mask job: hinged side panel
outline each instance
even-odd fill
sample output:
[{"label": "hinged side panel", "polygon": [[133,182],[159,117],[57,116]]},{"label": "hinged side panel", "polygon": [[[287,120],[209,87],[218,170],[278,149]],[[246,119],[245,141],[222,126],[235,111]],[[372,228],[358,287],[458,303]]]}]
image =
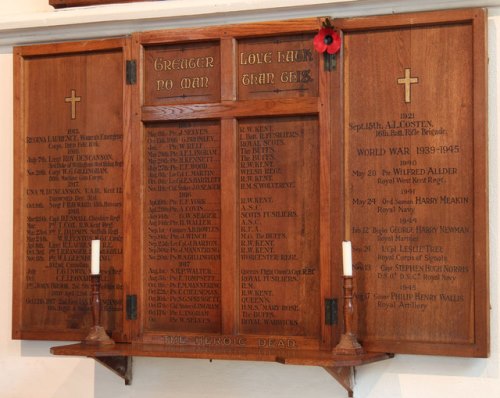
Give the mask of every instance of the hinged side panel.
[{"label": "hinged side panel", "polygon": [[346,227],[353,245],[355,292],[359,336],[366,349],[389,352],[476,356],[488,356],[489,325],[487,209],[486,80],[485,10],[475,9],[399,15],[337,21],[345,36],[345,82],[346,200]]},{"label": "hinged side panel", "polygon": [[85,336],[91,324],[90,240],[101,239],[101,291],[102,317],[104,325],[120,341],[123,327],[124,258],[123,254],[124,204],[124,144],[127,140],[124,120],[128,114],[127,96],[124,90],[124,73],[126,40],[114,39],[15,48],[15,204],[13,337],[24,339],[78,340]]}]

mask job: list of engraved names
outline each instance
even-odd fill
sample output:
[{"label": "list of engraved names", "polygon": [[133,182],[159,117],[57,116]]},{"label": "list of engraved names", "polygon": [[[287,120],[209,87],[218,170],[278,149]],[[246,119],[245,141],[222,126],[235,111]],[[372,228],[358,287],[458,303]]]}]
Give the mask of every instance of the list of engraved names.
[{"label": "list of engraved names", "polygon": [[218,121],[164,123],[147,129],[147,161],[145,205],[146,222],[145,237],[145,274],[144,281],[146,294],[147,328],[153,330],[201,332],[218,332],[220,328],[220,129]]},{"label": "list of engraved names", "polygon": [[[356,297],[363,312],[363,308],[377,313],[380,320],[391,312],[407,313],[416,319],[432,316],[437,330],[453,329],[460,339],[466,340],[468,331],[459,327],[462,321],[458,309],[470,307],[472,300],[469,287],[473,282],[473,252],[472,248],[473,210],[473,183],[470,168],[472,161],[471,138],[454,131],[444,122],[426,118],[418,113],[408,112],[390,120],[350,121],[349,128],[351,146],[349,177],[351,182],[350,205],[352,210],[350,232],[354,245],[354,267],[359,288]],[[421,333],[416,330],[409,333],[417,338]]]},{"label": "list of engraved names", "polygon": [[59,134],[35,134],[26,136],[27,166],[25,170],[27,176],[26,231],[26,256],[27,265],[26,276],[25,305],[38,308],[39,313],[43,309],[51,319],[61,317],[61,323],[70,329],[82,328],[82,313],[90,323],[90,243],[92,239],[101,239],[101,287],[103,294],[102,304],[104,313],[122,311],[121,290],[122,258],[122,135],[118,133],[92,133],[73,128]]},{"label": "list of engraved names", "polygon": [[240,255],[240,326],[242,331],[249,333],[261,333],[285,335],[312,336],[317,330],[319,319],[317,312],[309,310],[319,303],[319,297],[313,293],[318,292],[319,278],[319,205],[317,199],[319,191],[318,130],[315,118],[306,117],[302,118],[277,118],[245,120],[239,123],[239,148],[240,226],[239,231]]}]

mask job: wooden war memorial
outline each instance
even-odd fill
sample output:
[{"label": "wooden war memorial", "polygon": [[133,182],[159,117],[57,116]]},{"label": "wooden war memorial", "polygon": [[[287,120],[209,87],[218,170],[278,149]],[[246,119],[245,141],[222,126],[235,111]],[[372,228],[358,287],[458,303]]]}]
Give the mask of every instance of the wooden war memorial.
[{"label": "wooden war memorial", "polygon": [[[326,65],[327,56],[314,50],[313,41],[323,18],[136,33],[129,38],[20,47],[15,50],[16,92],[15,243],[13,336],[20,339],[84,340],[91,325],[90,240],[101,240],[101,306],[103,326],[117,343],[104,347],[81,344],[53,348],[54,354],[91,356],[111,367],[129,381],[131,355],[261,360],[323,366],[352,393],[350,378],[352,367],[401,353],[476,356],[489,355],[488,282],[485,12],[478,9],[331,20],[342,36],[342,50]],[[365,353],[345,356],[334,350],[345,327],[341,241],[353,241],[353,327]]]}]

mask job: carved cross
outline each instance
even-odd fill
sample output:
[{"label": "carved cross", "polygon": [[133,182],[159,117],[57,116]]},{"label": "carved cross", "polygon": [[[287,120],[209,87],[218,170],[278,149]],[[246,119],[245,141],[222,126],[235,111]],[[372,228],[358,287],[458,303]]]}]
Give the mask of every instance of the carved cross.
[{"label": "carved cross", "polygon": [[418,77],[411,77],[411,69],[409,68],[405,68],[405,77],[403,78],[398,78],[397,83],[400,84],[404,84],[405,86],[405,103],[410,103],[411,101],[411,84],[415,84],[419,82]]},{"label": "carved cross", "polygon": [[76,94],[76,90],[72,89],[71,92],[71,97],[66,97],[65,100],[66,103],[71,103],[71,120],[76,119],[76,103],[81,101],[81,97],[77,97]]}]

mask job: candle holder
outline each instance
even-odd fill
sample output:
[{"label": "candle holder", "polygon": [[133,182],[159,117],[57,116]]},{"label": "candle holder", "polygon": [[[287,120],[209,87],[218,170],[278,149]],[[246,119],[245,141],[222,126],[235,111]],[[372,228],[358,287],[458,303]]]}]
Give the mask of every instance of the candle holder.
[{"label": "candle holder", "polygon": [[360,355],[366,353],[358,341],[352,327],[354,310],[353,307],[353,280],[352,276],[344,276],[343,279],[344,305],[344,326],[345,332],[341,336],[340,341],[334,350],[334,354],[343,355]]},{"label": "candle holder", "polygon": [[111,345],[116,343],[108,336],[103,326],[100,326],[101,321],[100,316],[101,311],[100,304],[100,274],[91,274],[92,292],[92,313],[93,325],[91,328],[89,333],[83,342],[89,345]]}]

